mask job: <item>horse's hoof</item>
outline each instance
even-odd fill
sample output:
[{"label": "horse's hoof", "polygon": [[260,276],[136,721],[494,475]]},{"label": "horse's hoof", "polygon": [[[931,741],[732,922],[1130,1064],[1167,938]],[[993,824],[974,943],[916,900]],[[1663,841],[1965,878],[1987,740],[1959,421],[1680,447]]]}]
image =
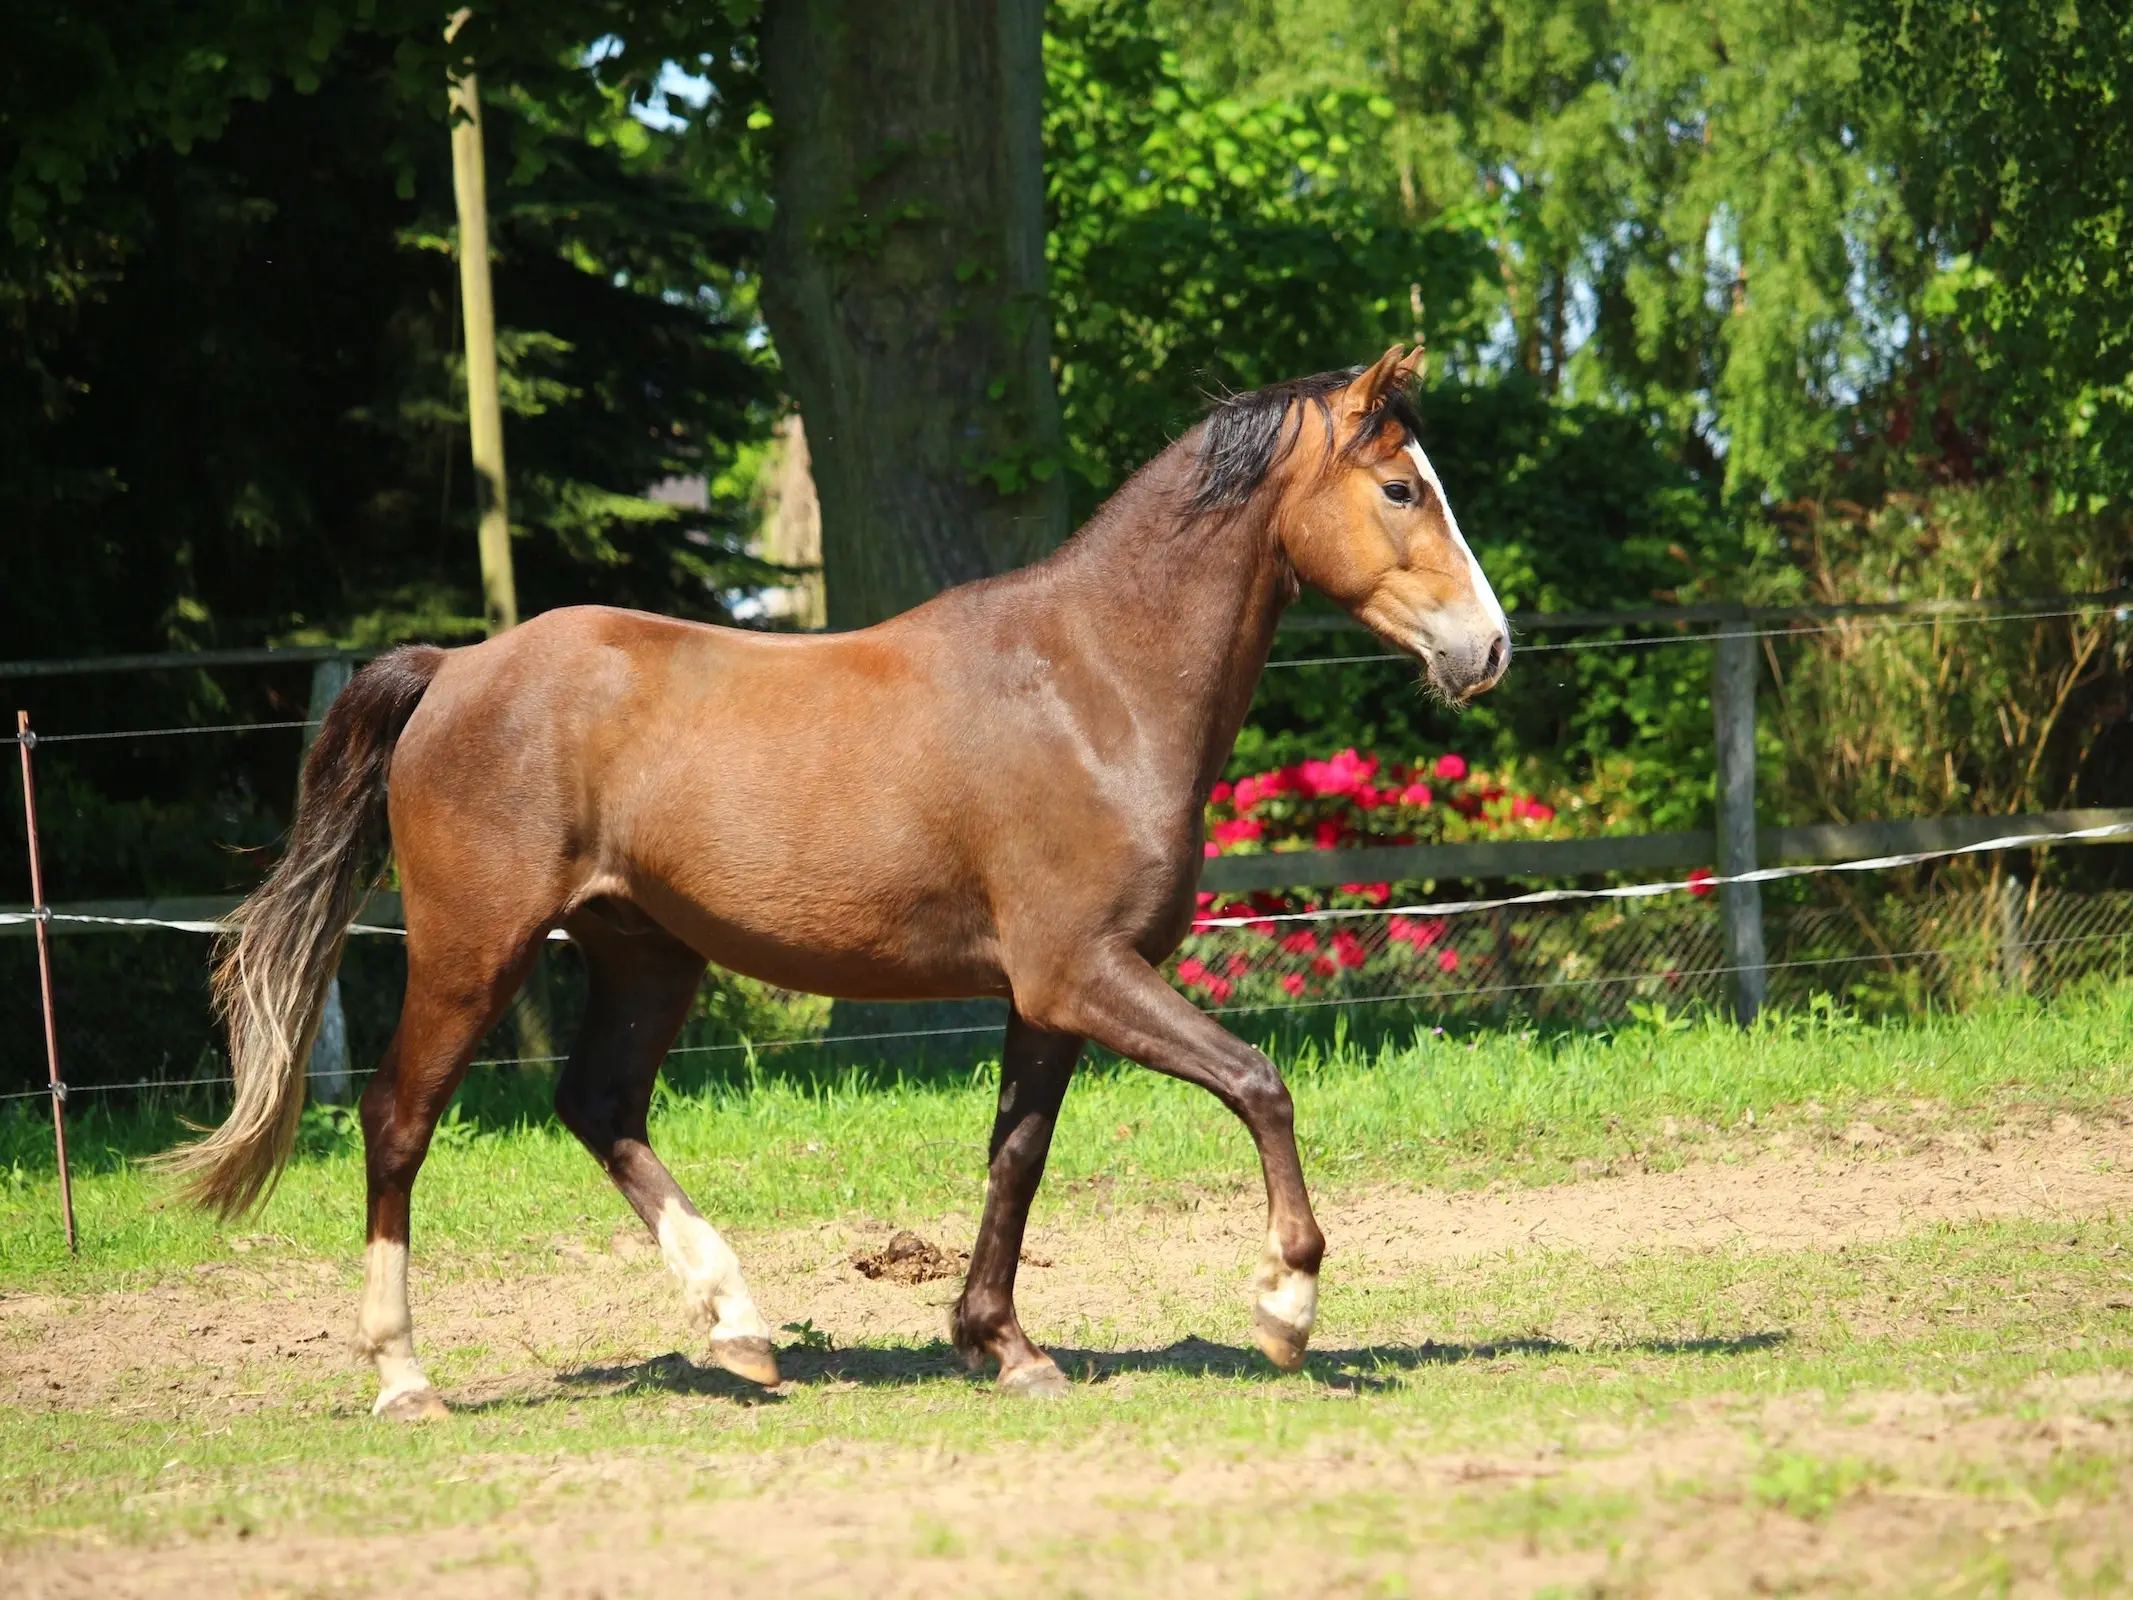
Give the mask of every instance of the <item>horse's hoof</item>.
[{"label": "horse's hoof", "polygon": [[1308,1344],[1308,1333],[1296,1329],[1274,1317],[1263,1309],[1255,1307],[1253,1317],[1254,1335],[1259,1348],[1272,1364],[1285,1373],[1295,1372],[1303,1366]]},{"label": "horse's hoof", "polygon": [[374,1415],[381,1420],[400,1423],[415,1423],[442,1420],[451,1414],[435,1389],[426,1385],[419,1388],[403,1391],[375,1407]]},{"label": "horse's hoof", "polygon": [[767,1338],[758,1335],[711,1339],[709,1346],[710,1359],[722,1369],[745,1380],[766,1388],[776,1387],[781,1381],[773,1347]]},{"label": "horse's hoof", "polygon": [[1059,1367],[1046,1357],[1013,1368],[1003,1369],[996,1383],[1000,1393],[1020,1396],[1052,1398],[1065,1396],[1069,1391],[1069,1381]]}]

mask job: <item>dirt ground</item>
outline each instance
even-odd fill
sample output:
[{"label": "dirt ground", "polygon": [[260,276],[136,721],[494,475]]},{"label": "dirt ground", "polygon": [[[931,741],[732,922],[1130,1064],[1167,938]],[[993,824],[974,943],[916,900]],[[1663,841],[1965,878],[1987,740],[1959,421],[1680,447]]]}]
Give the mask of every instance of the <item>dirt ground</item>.
[{"label": "dirt ground", "polygon": [[[140,1548],[61,1540],[18,1546],[1,1589],[26,1596],[385,1592],[420,1583],[434,1595],[734,1593],[1578,1593],[1907,1592],[1954,1549],[1985,1550],[2006,1564],[2006,1592],[2058,1592],[2069,1549],[2103,1587],[2133,1564],[2133,1503],[2049,1511],[2031,1501],[1897,1488],[1845,1498],[1816,1520],[1693,1488],[1782,1450],[1838,1450],[1889,1484],[1968,1460],[1998,1468],[2074,1454],[2133,1459],[2133,1427],[2112,1423],[2133,1393],[2067,1381],[2041,1387],[2022,1407],[1980,1413],[1959,1396],[1889,1392],[1834,1434],[1819,1401],[1697,1404],[1659,1427],[1626,1427],[1576,1453],[1419,1454],[1394,1437],[1260,1459],[1218,1446],[1169,1454],[1002,1443],[962,1455],[837,1443],[751,1453],[594,1455],[559,1461],[544,1489],[487,1523],[391,1537],[276,1535]],[[1835,1249],[1946,1222],[2123,1217],[2133,1196],[2133,1126],[2064,1120],[2029,1134],[1902,1141],[1861,1123],[1814,1147],[1768,1141],[1749,1159],[1600,1175],[1550,1188],[1466,1192],[1360,1190],[1322,1208],[1333,1274],[1358,1287],[1465,1269],[1541,1245],[1601,1261],[1653,1249]],[[333,1394],[354,1427],[369,1394],[346,1351],[354,1279],[346,1265],[278,1261],[264,1248],[151,1289],[90,1297],[0,1296],[0,1399],[16,1407],[187,1417],[288,1406],[290,1391]],[[506,1279],[463,1270],[415,1280],[417,1331],[448,1399],[461,1406],[640,1380],[686,1337],[655,1250],[621,1232],[604,1252],[559,1244],[552,1272]],[[1020,1293],[1025,1324],[1086,1376],[1130,1387],[1136,1347],[1176,1334],[1179,1306],[1199,1307],[1213,1353],[1243,1342],[1244,1282],[1263,1235],[1255,1205],[1241,1201],[1093,1216],[1033,1228]],[[844,1359],[944,1365],[938,1342],[956,1282],[868,1280],[850,1258],[887,1240],[889,1224],[842,1223],[734,1238],[766,1314],[832,1334]],[[1442,1537],[1445,1529],[1505,1515],[1483,1489],[1636,1500],[1621,1537],[1573,1547],[1494,1526],[1481,1537]],[[1354,1310],[1321,1326],[1321,1347],[1420,1333],[1362,1324]],[[949,1214],[919,1228],[952,1251],[968,1243],[973,1218]]]}]

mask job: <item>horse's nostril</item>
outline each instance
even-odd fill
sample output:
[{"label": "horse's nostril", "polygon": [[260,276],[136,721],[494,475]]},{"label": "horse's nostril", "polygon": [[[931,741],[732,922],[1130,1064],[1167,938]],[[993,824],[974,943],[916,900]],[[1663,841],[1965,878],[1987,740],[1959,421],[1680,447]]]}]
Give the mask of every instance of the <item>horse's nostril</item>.
[{"label": "horse's nostril", "polygon": [[1486,659],[1484,676],[1492,680],[1500,675],[1505,663],[1506,653],[1506,642],[1500,633],[1490,644]]}]

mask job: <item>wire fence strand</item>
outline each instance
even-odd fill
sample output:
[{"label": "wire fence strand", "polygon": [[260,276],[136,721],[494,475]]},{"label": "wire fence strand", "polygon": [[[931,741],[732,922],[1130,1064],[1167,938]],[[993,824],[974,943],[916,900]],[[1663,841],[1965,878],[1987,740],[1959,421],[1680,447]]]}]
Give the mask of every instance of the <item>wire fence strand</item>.
[{"label": "wire fence strand", "polygon": [[[1693,632],[1653,637],[1579,640],[1518,645],[1519,654],[1641,649],[1710,644],[1722,637],[1744,637],[1757,640],[1800,638],[1833,633],[1979,625],[2015,621],[2039,621],[2126,612],[2133,607],[2124,599],[2071,607],[1918,617],[1865,617],[1740,630],[1702,626]],[[185,726],[0,737],[0,744],[59,744],[287,730],[319,726],[315,718]],[[1270,660],[1268,670],[1411,660],[1399,651]],[[1548,630],[1544,617],[1528,623],[1529,629]],[[1655,627],[1666,624],[1637,622],[1617,626]]]},{"label": "wire fence strand", "polygon": [[[1844,619],[1808,625],[1743,630],[1702,628],[1695,632],[1643,638],[1582,640],[1535,644],[1516,644],[1515,654],[1526,655],[1617,649],[1638,649],[1711,644],[1724,636],[1757,640],[1794,639],[1842,632],[1889,631],[1913,628],[2059,619],[2127,611],[2127,605],[2121,602],[2068,609],[1914,618],[1876,618]],[[1392,651],[1367,654],[1291,658],[1268,661],[1268,669],[1412,660],[1407,654]]]}]

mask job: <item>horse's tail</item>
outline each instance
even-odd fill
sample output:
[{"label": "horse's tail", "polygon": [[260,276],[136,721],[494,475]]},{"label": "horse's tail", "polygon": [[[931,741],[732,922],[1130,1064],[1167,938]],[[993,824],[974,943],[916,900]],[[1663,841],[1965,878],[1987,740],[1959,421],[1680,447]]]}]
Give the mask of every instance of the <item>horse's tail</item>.
[{"label": "horse's tail", "polygon": [[227,1025],[235,1098],[228,1119],[204,1138],[161,1157],[163,1166],[185,1176],[188,1199],[227,1218],[244,1213],[271,1191],[294,1146],[303,1104],[308,1058],[349,928],[380,868],[388,837],[385,784],[395,742],[445,659],[442,648],[417,646],[398,649],[360,670],[332,704],[304,767],[298,811],[284,855],[262,886],[244,902],[218,946],[212,980],[214,1007]]}]

